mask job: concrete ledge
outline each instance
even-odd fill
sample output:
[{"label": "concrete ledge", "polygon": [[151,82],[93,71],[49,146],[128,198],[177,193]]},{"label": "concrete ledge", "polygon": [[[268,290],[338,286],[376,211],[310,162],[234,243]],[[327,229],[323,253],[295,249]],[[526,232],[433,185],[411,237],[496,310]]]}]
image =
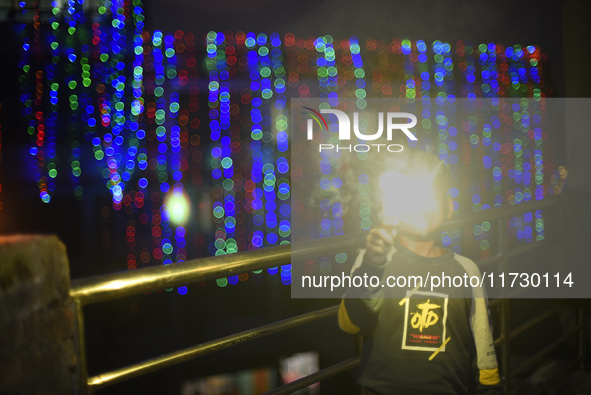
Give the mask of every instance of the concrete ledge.
[{"label": "concrete ledge", "polygon": [[13,235],[0,237],[0,394],[65,394],[78,392],[76,377],[78,364],[74,340],[75,332],[75,308],[69,297],[70,280],[68,260],[65,247],[55,235]]}]

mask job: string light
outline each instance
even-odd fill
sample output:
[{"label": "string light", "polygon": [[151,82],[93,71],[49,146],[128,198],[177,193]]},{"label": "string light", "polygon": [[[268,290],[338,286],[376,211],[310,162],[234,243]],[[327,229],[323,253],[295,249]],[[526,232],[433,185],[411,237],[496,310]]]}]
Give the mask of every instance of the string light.
[{"label": "string light", "polygon": [[[541,120],[545,112],[543,76],[544,57],[539,48],[485,44],[432,42],[395,38],[389,43],[369,37],[361,46],[357,38],[337,40],[330,36],[302,38],[289,33],[284,36],[237,32],[211,32],[203,37],[180,31],[169,34],[144,31],[144,11],[140,0],[98,2],[98,17],[89,25],[80,1],[70,0],[63,11],[54,0],[49,41],[39,40],[43,32],[38,25],[21,26],[22,47],[20,63],[21,98],[41,200],[49,202],[54,198],[55,180],[63,174],[56,157],[57,132],[65,125],[72,154],[69,163],[75,197],[82,199],[83,174],[89,177],[99,169],[112,195],[112,215],[125,215],[128,269],[157,262],[166,264],[204,255],[218,255],[292,242],[291,216],[302,212],[303,201],[292,201],[291,184],[302,180],[303,167],[289,156],[301,149],[288,134],[288,97],[321,97],[321,107],[347,106],[345,98],[353,98],[351,110],[365,110],[371,97],[401,98],[419,115],[424,141],[430,141],[452,170],[453,189],[449,190],[456,210],[473,211],[544,198],[546,178],[543,170],[554,163],[543,147],[548,137]],[[356,152],[356,181],[359,215],[345,217],[346,206],[341,199],[345,158],[339,153],[326,154],[320,165],[324,175],[318,187],[321,198],[313,204],[324,214],[318,224],[318,234],[327,236],[375,226],[377,209],[371,206],[367,153]],[[490,224],[485,221],[467,229],[454,228],[442,235],[442,243],[457,252],[470,247],[461,234],[470,234],[483,257],[488,253]],[[456,95],[474,101],[482,97],[491,98],[495,111],[485,119],[463,119],[459,131],[451,124]],[[536,211],[511,223],[516,239],[530,242],[544,238],[544,214]],[[290,265],[218,279],[218,287],[249,280],[291,283]],[[165,196],[191,200],[190,216],[199,216],[200,223],[214,225],[213,229],[175,221],[188,219],[184,206],[163,200]],[[41,65],[31,59],[30,50],[38,44],[53,55]],[[346,255],[339,254],[330,260],[317,262],[319,270],[329,271],[333,262],[346,262]],[[534,101],[518,101],[518,107],[503,109],[503,98],[532,97]],[[201,62],[205,60],[207,92],[200,91],[198,79]],[[92,150],[94,167],[85,168],[84,152]],[[335,141],[336,135],[331,129],[324,138]],[[178,287],[177,293],[185,295],[188,287]],[[64,46],[66,38],[76,44]]]},{"label": "string light", "polygon": [[[216,226],[214,247],[216,256],[226,254],[226,234],[225,230],[222,226],[226,215],[223,200],[224,195],[223,188],[223,156],[221,145],[219,142],[221,138],[222,128],[220,120],[220,78],[218,70],[225,57],[225,51],[219,48],[224,41],[225,35],[210,31],[207,35],[207,67],[209,71],[209,90],[208,101],[210,124],[210,136],[212,143],[211,158],[212,176],[214,184],[214,188],[212,192],[212,196],[214,200],[213,207],[213,215]],[[221,287],[225,287],[228,283],[228,278],[220,278],[215,281]]]}]

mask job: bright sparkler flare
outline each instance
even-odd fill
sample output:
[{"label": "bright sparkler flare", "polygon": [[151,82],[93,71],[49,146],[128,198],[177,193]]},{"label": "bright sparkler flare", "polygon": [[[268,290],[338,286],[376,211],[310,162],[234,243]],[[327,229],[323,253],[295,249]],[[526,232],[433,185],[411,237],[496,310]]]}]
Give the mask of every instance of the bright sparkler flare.
[{"label": "bright sparkler flare", "polygon": [[441,205],[441,200],[434,188],[434,174],[432,173],[417,175],[410,177],[397,170],[391,170],[383,173],[379,178],[379,184],[382,194],[382,211],[383,223],[396,226],[401,225],[415,233],[424,235],[430,231],[429,227],[433,221],[431,219],[433,214],[437,212]]},{"label": "bright sparkler flare", "polygon": [[190,205],[189,200],[185,194],[181,192],[176,191],[172,193],[167,195],[164,200],[164,204],[167,208],[169,215],[171,221],[177,225],[184,225],[187,221],[189,217],[190,209]]}]

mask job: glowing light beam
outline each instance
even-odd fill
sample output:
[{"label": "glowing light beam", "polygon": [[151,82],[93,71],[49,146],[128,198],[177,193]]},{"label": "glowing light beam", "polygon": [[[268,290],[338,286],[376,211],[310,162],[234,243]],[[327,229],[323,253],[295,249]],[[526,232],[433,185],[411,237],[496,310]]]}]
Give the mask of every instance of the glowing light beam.
[{"label": "glowing light beam", "polygon": [[169,215],[172,222],[178,225],[184,225],[188,220],[190,212],[190,203],[188,197],[183,193],[169,193],[165,198],[164,203]]}]

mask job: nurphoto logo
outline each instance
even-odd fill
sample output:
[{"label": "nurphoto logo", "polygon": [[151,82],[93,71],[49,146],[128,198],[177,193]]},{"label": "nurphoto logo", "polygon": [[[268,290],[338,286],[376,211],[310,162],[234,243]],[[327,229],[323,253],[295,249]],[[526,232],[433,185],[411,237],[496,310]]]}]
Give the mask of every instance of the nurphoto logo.
[{"label": "nurphoto logo", "polygon": [[[387,112],[385,116],[383,112],[378,112],[378,127],[376,132],[372,134],[363,134],[359,127],[359,112],[353,112],[353,133],[359,140],[366,141],[374,141],[380,139],[384,132],[384,123],[386,123],[386,139],[391,142],[394,131],[402,131],[410,140],[417,141],[417,137],[409,130],[417,125],[417,119],[415,115],[407,112]],[[339,141],[351,140],[351,122],[349,117],[345,112],[334,109],[321,109],[320,112],[308,107],[303,108],[309,111],[312,118],[307,120],[307,140],[313,140],[313,129],[315,120],[321,130],[329,130],[328,123],[322,114],[332,114],[336,116],[338,121],[338,127]],[[354,152],[367,152],[375,149],[378,153],[382,149],[389,152],[401,152],[405,148],[400,144],[388,144],[380,143],[347,145],[339,144],[331,144],[319,143],[319,152],[326,150],[330,150]],[[400,120],[406,120],[406,122],[400,122]]]}]

